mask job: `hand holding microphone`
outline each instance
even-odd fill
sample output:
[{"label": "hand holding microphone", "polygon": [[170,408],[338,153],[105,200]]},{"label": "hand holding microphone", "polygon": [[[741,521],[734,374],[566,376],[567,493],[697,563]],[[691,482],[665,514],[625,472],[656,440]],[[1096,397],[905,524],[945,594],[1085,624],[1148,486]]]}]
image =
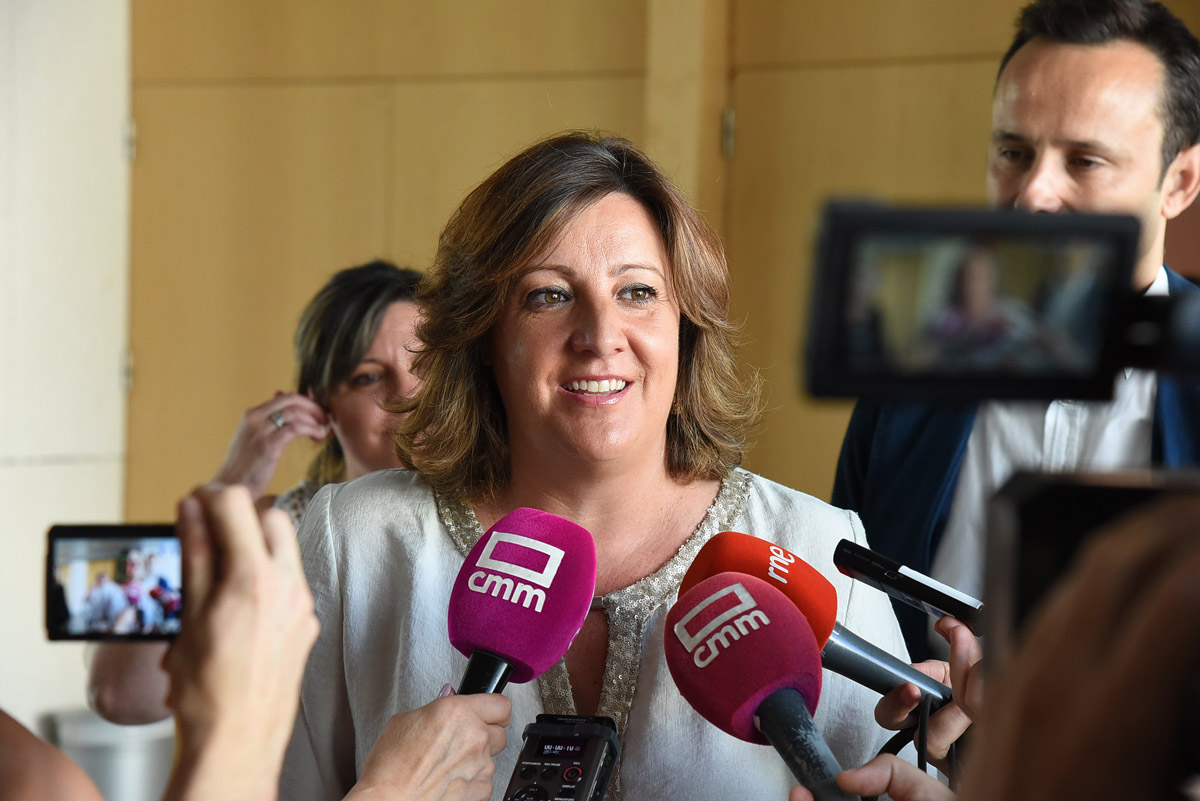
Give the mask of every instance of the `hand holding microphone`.
[{"label": "hand holding microphone", "polygon": [[[917,767],[892,754],[882,754],[860,767],[847,770],[837,776],[837,785],[846,791],[864,796],[881,796],[886,794],[894,801],[956,801],[957,796],[954,791]],[[791,792],[787,801],[816,801],[814,795],[804,786],[795,786]]]},{"label": "hand holding microphone", "polygon": [[409,801],[487,801],[493,790],[494,758],[505,746],[511,706],[507,698],[494,692],[470,695],[446,695],[416,709],[392,716],[366,759],[361,776],[347,799],[392,798]]},{"label": "hand holding microphone", "polygon": [[500,692],[508,682],[523,683],[538,677],[561,659],[582,627],[593,597],[596,577],[595,546],[589,531],[564,518],[537,509],[519,508],[502,517],[471,549],[452,588],[448,616],[450,644],[469,658],[458,692],[462,694]]}]

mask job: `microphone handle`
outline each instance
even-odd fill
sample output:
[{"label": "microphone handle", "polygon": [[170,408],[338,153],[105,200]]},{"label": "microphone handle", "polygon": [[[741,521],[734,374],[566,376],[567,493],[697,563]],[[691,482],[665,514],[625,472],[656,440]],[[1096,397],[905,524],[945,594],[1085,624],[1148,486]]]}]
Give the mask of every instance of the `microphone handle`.
[{"label": "microphone handle", "polygon": [[503,690],[512,671],[512,665],[502,657],[486,650],[478,649],[472,651],[458,689],[458,694],[498,693]]},{"label": "microphone handle", "polygon": [[815,801],[861,801],[858,796],[851,795],[836,785],[835,778],[841,771],[841,767],[813,722],[803,696],[792,687],[776,691],[763,700],[756,710],[756,726],[782,757],[797,780],[812,793]]},{"label": "microphone handle", "polygon": [[881,694],[885,694],[905,683],[915,684],[923,694],[933,697],[931,712],[951,701],[952,693],[950,688],[898,659],[889,653],[847,630],[840,624],[836,624],[822,651],[822,666]]}]

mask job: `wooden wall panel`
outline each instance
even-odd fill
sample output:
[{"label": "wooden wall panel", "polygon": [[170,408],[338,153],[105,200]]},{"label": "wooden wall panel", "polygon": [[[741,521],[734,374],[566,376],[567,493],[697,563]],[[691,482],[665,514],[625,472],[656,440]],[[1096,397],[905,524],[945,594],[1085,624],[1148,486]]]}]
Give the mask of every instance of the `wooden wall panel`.
[{"label": "wooden wall panel", "polygon": [[733,59],[735,67],[782,67],[810,64],[890,60],[952,60],[966,55],[1003,54],[1011,37],[1012,23],[1025,0],[903,0],[857,0],[851,3],[799,2],[792,0],[751,0],[735,3]]},{"label": "wooden wall panel", "polygon": [[[784,67],[805,64],[890,60],[956,60],[966,55],[992,54],[998,60],[1011,42],[1014,22],[1028,0],[858,0],[852,3],[797,2],[793,0],[741,0],[732,4],[734,12],[733,60],[735,68],[758,67]],[[1164,4],[1195,33],[1200,33],[1200,0],[1165,0]]]},{"label": "wooden wall panel", "polygon": [[769,410],[747,466],[783,483],[827,498],[850,405],[801,399],[799,369],[802,328],[806,325],[813,242],[812,234],[820,204],[829,196],[858,196],[898,201],[978,204],[984,202],[984,168],[990,116],[991,59],[952,64],[754,71],[739,73],[734,83],[737,113],[737,149],[731,170],[728,248],[733,279],[735,316],[745,319],[749,342],[744,352],[750,363],[762,369],[769,386]]},{"label": "wooden wall panel", "polygon": [[540,0],[403,2],[392,0],[212,0],[201,3],[164,3],[157,0],[133,0],[134,72],[135,83],[184,81],[360,78],[612,71],[638,71],[644,67],[644,0]]},{"label": "wooden wall panel", "polygon": [[642,135],[642,81],[635,78],[604,79],[522,80],[403,85],[395,88],[394,161],[391,174],[394,196],[391,251],[403,264],[424,270],[431,264],[440,231],[463,197],[506,159],[537,139],[571,128],[601,129],[638,141]]},{"label": "wooden wall panel", "polygon": [[[141,89],[133,96],[141,146],[134,166],[131,343],[134,359],[134,383],[129,405],[129,465],[126,502],[129,520],[164,518],[181,492],[214,473],[243,409],[292,384],[291,335],[301,308],[334,269],[386,254],[388,134],[392,110],[389,91],[378,87],[286,88],[233,88]],[[280,471],[276,486],[293,483],[306,454],[298,452]]]}]

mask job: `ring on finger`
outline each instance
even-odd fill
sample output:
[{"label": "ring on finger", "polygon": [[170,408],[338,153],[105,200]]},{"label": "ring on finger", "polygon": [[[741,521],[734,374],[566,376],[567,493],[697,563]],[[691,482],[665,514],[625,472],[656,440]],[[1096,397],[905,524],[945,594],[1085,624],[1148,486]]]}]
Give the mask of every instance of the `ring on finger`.
[{"label": "ring on finger", "polygon": [[277,429],[281,429],[287,425],[287,421],[282,412],[277,410],[271,413],[269,416],[270,421],[274,424]]}]

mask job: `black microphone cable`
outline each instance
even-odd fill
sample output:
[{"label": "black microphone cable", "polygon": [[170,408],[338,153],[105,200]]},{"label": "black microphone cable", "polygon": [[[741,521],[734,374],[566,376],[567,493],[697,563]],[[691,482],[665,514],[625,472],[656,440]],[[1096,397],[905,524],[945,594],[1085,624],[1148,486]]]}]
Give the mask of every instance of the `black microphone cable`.
[{"label": "black microphone cable", "polygon": [[[916,725],[899,730],[886,742],[877,755],[887,754],[896,755],[909,743],[913,741],[917,754],[917,767],[923,772],[927,771],[928,757],[928,746],[927,735],[933,699],[930,694],[922,694],[918,707],[918,721]],[[952,789],[956,782],[954,775],[957,771],[955,744],[951,744],[947,755],[949,775]],[[864,796],[862,801],[877,801],[878,796]]]}]

